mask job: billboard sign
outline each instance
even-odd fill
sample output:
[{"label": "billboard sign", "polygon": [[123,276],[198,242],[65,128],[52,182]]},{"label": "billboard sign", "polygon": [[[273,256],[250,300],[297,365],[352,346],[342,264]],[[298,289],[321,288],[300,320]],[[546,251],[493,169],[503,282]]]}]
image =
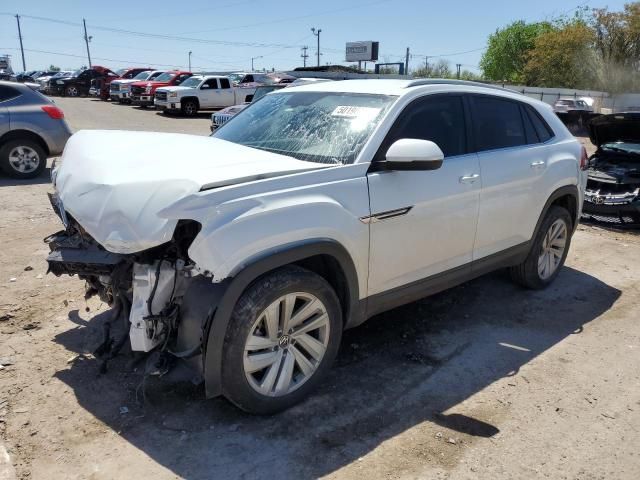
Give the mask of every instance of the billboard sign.
[{"label": "billboard sign", "polygon": [[379,42],[369,41],[360,41],[358,42],[350,42],[346,43],[346,53],[345,57],[347,62],[370,61],[376,61],[378,58]]}]

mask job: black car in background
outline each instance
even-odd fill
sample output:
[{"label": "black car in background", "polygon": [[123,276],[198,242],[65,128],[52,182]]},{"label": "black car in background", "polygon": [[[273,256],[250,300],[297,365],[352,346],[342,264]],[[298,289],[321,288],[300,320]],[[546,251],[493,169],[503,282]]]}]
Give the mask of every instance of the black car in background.
[{"label": "black car in background", "polygon": [[106,67],[96,66],[91,67],[93,68],[77,70],[71,77],[51,79],[49,82],[48,92],[53,95],[59,95],[71,97],[84,96],[88,95],[93,80],[116,74]]},{"label": "black car in background", "polygon": [[591,121],[589,125],[591,143],[599,147],[589,160],[588,178],[583,209],[583,217],[590,220],[619,227],[640,227],[640,112],[628,112],[601,116]]}]

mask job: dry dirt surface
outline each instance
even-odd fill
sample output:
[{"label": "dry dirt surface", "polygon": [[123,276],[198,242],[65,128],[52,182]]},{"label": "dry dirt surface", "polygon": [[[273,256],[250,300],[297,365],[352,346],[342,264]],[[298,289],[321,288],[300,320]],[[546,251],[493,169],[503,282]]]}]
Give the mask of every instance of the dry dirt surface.
[{"label": "dry dirt surface", "polygon": [[[108,308],[97,300],[83,301],[83,283],[74,278],[57,278],[45,274],[47,249],[41,239],[61,227],[47,201],[48,179],[26,182],[0,178],[0,364],[0,479],[43,479],[310,479],[320,477],[340,479],[634,479],[640,478],[640,290],[640,236],[580,225],[573,241],[567,264],[553,285],[543,291],[527,291],[513,285],[501,271],[377,317],[345,334],[337,363],[317,393],[299,406],[273,417],[247,416],[222,399],[205,400],[202,387],[170,378],[144,378],[141,367],[124,354],[112,362],[106,374],[99,374],[93,352]],[[115,128],[208,133],[208,114],[196,119],[166,118],[153,112],[86,99],[57,99],[73,128]]]}]

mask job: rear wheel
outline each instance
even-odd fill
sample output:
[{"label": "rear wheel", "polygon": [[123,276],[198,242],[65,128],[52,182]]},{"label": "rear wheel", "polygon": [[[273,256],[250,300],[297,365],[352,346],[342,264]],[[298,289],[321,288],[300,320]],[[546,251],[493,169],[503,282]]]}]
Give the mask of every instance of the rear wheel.
[{"label": "rear wheel", "polygon": [[554,205],[549,210],[534,240],[530,251],[526,259],[522,264],[512,267],[510,271],[512,279],[516,282],[528,288],[541,289],[549,285],[557,276],[566,259],[571,241],[572,221],[569,212],[564,208]]},{"label": "rear wheel", "polygon": [[197,114],[198,110],[198,106],[196,101],[192,100],[187,100],[182,103],[182,108],[181,106],[182,113],[186,116],[193,116]]},{"label": "rear wheel", "polygon": [[43,148],[35,141],[28,139],[22,140],[12,140],[3,145],[0,149],[0,166],[5,173],[12,177],[22,179],[27,179],[39,176],[46,167],[46,154]]},{"label": "rear wheel", "polygon": [[269,414],[283,410],[303,400],[320,382],[330,367],[337,353],[342,333],[342,319],[339,301],[331,286],[321,277],[310,271],[297,267],[290,266],[275,271],[260,278],[245,291],[236,305],[227,331],[223,356],[223,391],[225,396],[240,408],[250,413]]},{"label": "rear wheel", "polygon": [[65,90],[65,95],[69,97],[78,97],[80,93],[78,87],[71,85],[72,86],[67,86]]}]

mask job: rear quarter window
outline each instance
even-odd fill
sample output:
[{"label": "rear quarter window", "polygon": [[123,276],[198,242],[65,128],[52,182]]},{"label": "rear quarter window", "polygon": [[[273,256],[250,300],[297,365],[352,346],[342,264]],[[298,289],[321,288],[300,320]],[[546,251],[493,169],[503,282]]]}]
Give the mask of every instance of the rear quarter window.
[{"label": "rear quarter window", "polygon": [[13,87],[5,85],[0,85],[0,102],[7,101],[20,96],[21,92],[17,89]]}]

